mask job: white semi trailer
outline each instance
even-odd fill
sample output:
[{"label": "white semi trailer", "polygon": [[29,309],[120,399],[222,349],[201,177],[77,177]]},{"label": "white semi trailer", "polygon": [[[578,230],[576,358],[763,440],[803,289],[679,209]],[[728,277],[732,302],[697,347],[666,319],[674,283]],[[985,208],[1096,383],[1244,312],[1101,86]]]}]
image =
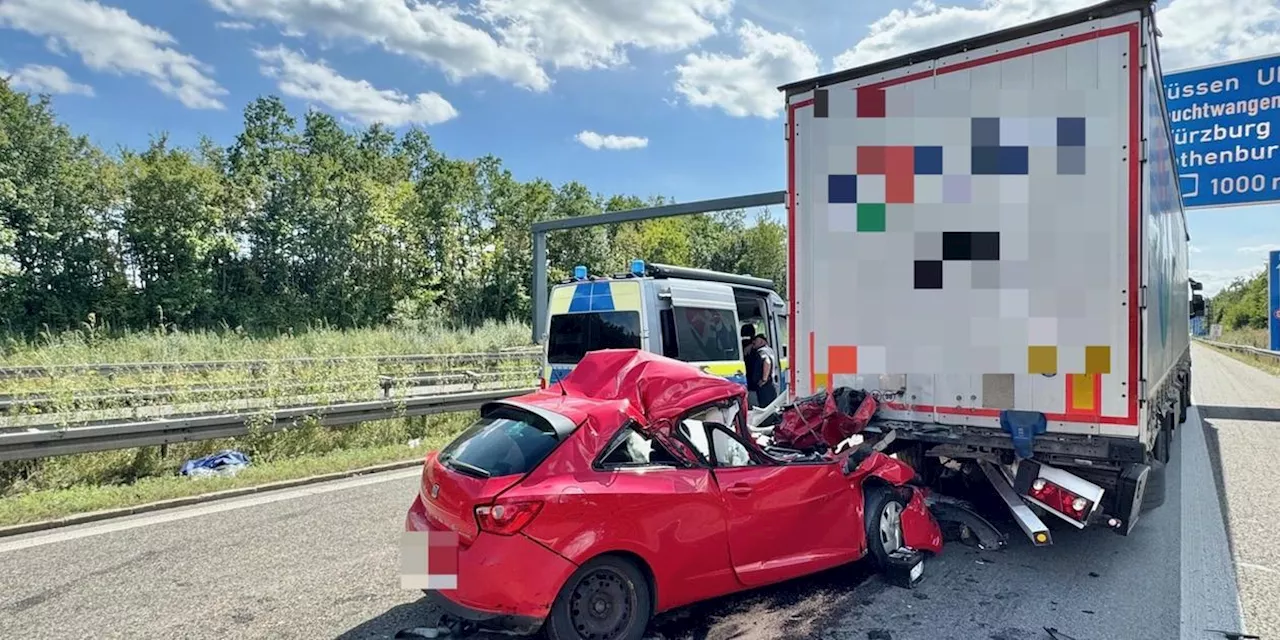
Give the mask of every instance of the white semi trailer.
[{"label": "white semi trailer", "polygon": [[1127,535],[1144,509],[1162,503],[1171,433],[1186,415],[1191,377],[1188,309],[1201,302],[1188,281],[1188,237],[1164,102],[1153,3],[1113,0],[1080,11],[865,66],[786,85],[791,385],[793,398],[844,385],[873,391],[885,400],[871,433],[895,433],[900,449],[927,479],[950,464],[987,476],[1035,544],[1052,543],[1041,515],[1051,514],[1080,528],[1100,523]]}]

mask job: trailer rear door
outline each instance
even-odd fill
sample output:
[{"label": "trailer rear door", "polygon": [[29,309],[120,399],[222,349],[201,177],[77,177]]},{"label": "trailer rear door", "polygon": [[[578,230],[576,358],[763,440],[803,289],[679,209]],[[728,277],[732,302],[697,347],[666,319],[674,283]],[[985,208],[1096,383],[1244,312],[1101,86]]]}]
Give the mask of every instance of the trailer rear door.
[{"label": "trailer rear door", "polygon": [[798,396],[832,385],[903,392],[886,410],[888,417],[999,428],[1001,411],[1012,409],[1045,413],[1051,431],[1136,436],[1140,178],[1135,150],[1140,149],[1140,14],[1135,11],[945,54],[898,68],[832,78],[788,97],[789,295],[794,306],[791,357]]}]

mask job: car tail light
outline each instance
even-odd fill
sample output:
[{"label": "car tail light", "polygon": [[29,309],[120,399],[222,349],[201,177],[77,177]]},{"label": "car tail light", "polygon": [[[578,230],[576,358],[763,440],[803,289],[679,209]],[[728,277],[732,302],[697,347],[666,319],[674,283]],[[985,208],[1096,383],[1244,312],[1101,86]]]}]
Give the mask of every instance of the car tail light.
[{"label": "car tail light", "polygon": [[1032,484],[1029,495],[1046,506],[1078,521],[1085,521],[1093,505],[1090,501],[1058,485],[1048,481],[1043,478],[1038,478]]},{"label": "car tail light", "polygon": [[475,515],[478,526],[483,531],[500,535],[508,536],[516,534],[531,522],[540,511],[543,505],[542,501],[505,501],[487,505],[480,505],[475,508]]}]

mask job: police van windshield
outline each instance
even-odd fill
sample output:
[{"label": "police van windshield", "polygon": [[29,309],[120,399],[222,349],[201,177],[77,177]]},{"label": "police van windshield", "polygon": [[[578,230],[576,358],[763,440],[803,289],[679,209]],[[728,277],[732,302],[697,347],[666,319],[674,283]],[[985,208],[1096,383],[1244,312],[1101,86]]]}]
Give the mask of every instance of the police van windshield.
[{"label": "police van windshield", "polygon": [[604,312],[572,313],[553,316],[550,321],[548,341],[548,361],[552,364],[577,364],[588,352],[602,349],[641,348],[640,316],[638,311],[608,311]]}]

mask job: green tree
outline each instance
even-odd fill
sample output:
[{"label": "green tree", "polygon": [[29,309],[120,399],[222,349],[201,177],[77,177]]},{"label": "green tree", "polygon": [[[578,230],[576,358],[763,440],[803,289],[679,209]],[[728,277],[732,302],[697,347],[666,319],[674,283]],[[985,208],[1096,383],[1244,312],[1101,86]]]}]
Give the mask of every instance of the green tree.
[{"label": "green tree", "polygon": [[75,326],[94,318],[123,325],[127,322],[128,286],[112,237],[122,199],[118,166],[84,137],[75,136],[55,119],[49,96],[34,97],[14,91],[0,78],[0,229],[0,298],[0,312],[13,331],[31,332],[45,325],[54,328]]},{"label": "green tree", "polygon": [[222,169],[208,157],[198,157],[186,150],[169,148],[166,136],[160,136],[142,154],[124,153],[126,196],[121,213],[124,259],[137,291],[138,306],[135,317],[145,322],[162,320],[184,326],[208,326],[217,319],[218,308],[214,283],[214,262],[234,252],[235,243],[228,229],[222,205]]}]

